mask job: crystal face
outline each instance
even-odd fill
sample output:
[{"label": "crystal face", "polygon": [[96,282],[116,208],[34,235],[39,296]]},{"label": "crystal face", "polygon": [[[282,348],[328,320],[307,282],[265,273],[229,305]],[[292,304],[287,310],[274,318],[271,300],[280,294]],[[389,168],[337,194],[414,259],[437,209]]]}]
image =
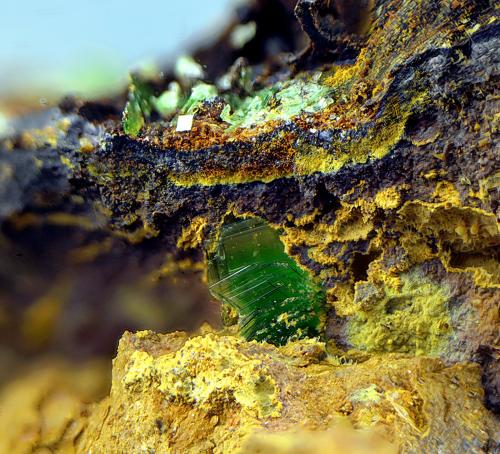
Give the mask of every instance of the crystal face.
[{"label": "crystal face", "polygon": [[248,340],[266,341],[280,346],[290,340],[306,337],[313,337],[319,335],[324,298],[322,287],[316,284],[308,272],[300,268],[291,257],[286,254],[278,232],[259,219],[251,218],[238,221],[222,226],[216,246],[207,252],[209,289],[213,296],[223,303],[238,311],[241,334]]}]

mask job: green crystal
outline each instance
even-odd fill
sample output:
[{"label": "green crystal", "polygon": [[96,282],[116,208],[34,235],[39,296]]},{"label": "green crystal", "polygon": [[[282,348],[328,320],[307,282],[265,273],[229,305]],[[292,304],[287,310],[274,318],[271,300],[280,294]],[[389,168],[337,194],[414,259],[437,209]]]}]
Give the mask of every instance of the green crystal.
[{"label": "green crystal", "polygon": [[123,115],[123,126],[125,133],[134,138],[137,136],[143,127],[145,122],[143,114],[140,108],[138,103],[132,98],[127,103],[124,110]]},{"label": "green crystal", "polygon": [[317,73],[307,79],[299,78],[284,82],[278,82],[271,87],[259,90],[248,96],[242,98],[232,95],[226,95],[227,105],[221,115],[222,120],[230,124],[232,129],[239,127],[246,128],[272,120],[288,120],[304,112],[313,113],[323,109],[334,102],[333,96],[335,92],[329,87],[320,84],[321,73]]},{"label": "green crystal", "polygon": [[321,316],[324,304],[324,292],[308,272],[299,267],[293,259],[285,253],[284,246],[279,237],[280,233],[258,218],[250,218],[223,225],[215,248],[208,247],[208,279],[210,292],[218,300],[236,310],[239,315],[240,333],[248,340],[266,341],[278,345],[284,344],[290,340],[318,336],[321,328]]},{"label": "green crystal", "polygon": [[212,99],[218,95],[217,88],[213,85],[208,84],[204,83],[199,83],[192,87],[190,96],[182,108],[182,112],[185,114],[194,114],[200,105],[205,101]]},{"label": "green crystal", "polygon": [[154,107],[154,96],[151,87],[137,76],[131,75],[128,96],[128,100],[123,113],[123,126],[125,133],[135,138],[138,135],[145,123],[145,120],[149,118]]},{"label": "green crystal", "polygon": [[182,100],[182,90],[179,84],[174,81],[169,84],[168,90],[164,91],[159,97],[155,99],[155,109],[163,116],[167,116],[173,114],[180,107]]}]

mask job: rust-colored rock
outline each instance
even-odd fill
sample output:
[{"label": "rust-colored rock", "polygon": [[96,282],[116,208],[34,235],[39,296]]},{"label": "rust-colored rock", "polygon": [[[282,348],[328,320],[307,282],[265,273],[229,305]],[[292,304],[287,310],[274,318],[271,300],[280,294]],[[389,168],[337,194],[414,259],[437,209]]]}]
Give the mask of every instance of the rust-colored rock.
[{"label": "rust-colored rock", "polygon": [[493,452],[498,429],[493,415],[484,408],[479,366],[470,363],[446,366],[439,359],[393,354],[367,356],[362,360],[328,354],[325,344],[314,340],[298,341],[281,347],[245,341],[229,333],[209,333],[192,337],[179,333],[160,335],[149,332],[123,335],[114,365],[112,386],[110,396],[91,408],[87,427],[75,443],[79,452],[162,452],[183,453],[276,452],[283,453],[320,452],[327,447],[347,443],[356,452],[444,452],[448,453]]}]

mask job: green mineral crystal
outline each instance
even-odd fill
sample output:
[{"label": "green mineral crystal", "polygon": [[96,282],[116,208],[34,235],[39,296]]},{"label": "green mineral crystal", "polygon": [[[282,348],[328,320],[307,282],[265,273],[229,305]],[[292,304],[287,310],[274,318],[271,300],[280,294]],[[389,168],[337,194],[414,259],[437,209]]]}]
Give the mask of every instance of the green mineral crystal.
[{"label": "green mineral crystal", "polygon": [[182,90],[178,82],[174,81],[169,84],[168,89],[161,94],[154,102],[156,110],[163,116],[168,116],[176,112],[176,110],[180,107],[182,100]]},{"label": "green mineral crystal", "polygon": [[268,88],[264,88],[242,98],[231,96],[226,97],[228,102],[221,115],[222,120],[230,124],[230,130],[237,127],[248,128],[272,120],[288,120],[305,112],[313,113],[323,109],[334,102],[332,88],[320,84],[321,73],[316,73],[308,79],[299,78],[285,82],[279,82]]},{"label": "green mineral crystal", "polygon": [[210,291],[215,298],[238,312],[241,334],[248,340],[266,341],[278,345],[284,344],[290,340],[306,337],[313,337],[319,335],[324,297],[322,289],[312,278],[309,273],[298,266],[291,257],[286,254],[278,232],[259,219],[249,218],[223,226],[215,248],[208,247],[208,278]]},{"label": "green mineral crystal", "polygon": [[129,87],[128,100],[123,113],[123,126],[125,133],[135,138],[138,135],[145,123],[146,119],[148,119],[154,107],[154,98],[152,89],[147,83],[137,76],[131,74]]},{"label": "green mineral crystal", "polygon": [[182,112],[186,114],[194,114],[200,105],[205,101],[212,99],[217,96],[218,93],[216,88],[214,85],[203,83],[199,83],[191,88],[191,94],[186,102],[182,108]]}]

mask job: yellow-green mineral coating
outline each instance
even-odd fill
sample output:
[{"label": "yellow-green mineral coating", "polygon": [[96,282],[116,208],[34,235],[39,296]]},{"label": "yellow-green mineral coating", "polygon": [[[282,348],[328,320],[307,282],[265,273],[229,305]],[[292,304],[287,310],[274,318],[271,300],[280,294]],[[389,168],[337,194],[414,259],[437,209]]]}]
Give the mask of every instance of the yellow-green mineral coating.
[{"label": "yellow-green mineral coating", "polygon": [[279,391],[274,380],[269,374],[267,369],[260,360],[248,357],[238,350],[244,341],[231,336],[221,337],[209,333],[206,338],[196,337],[189,339],[179,351],[162,355],[156,358],[144,351],[135,351],[130,358],[128,370],[123,379],[123,384],[129,389],[140,390],[152,385],[170,399],[195,404],[211,412],[218,401],[235,401],[247,415],[261,418],[280,416],[281,405],[278,399]]},{"label": "yellow-green mineral coating", "polygon": [[[360,301],[358,310],[352,319],[349,326],[349,338],[353,345],[370,351],[387,352],[403,352],[424,355],[436,356],[444,347],[451,334],[451,322],[447,307],[448,298],[446,289],[441,287],[416,273],[409,273],[402,275],[400,288],[396,289],[386,286],[377,297]],[[359,284],[356,288],[356,297],[365,292]]]},{"label": "yellow-green mineral coating", "polygon": [[214,252],[208,252],[208,276],[210,291],[218,299],[237,311],[239,315],[241,332],[246,339],[264,341],[279,345],[284,344],[291,339],[318,336],[321,324],[320,319],[324,297],[322,290],[307,272],[303,270],[286,254],[278,232],[259,219],[252,218],[239,221],[222,227],[218,243]]}]

